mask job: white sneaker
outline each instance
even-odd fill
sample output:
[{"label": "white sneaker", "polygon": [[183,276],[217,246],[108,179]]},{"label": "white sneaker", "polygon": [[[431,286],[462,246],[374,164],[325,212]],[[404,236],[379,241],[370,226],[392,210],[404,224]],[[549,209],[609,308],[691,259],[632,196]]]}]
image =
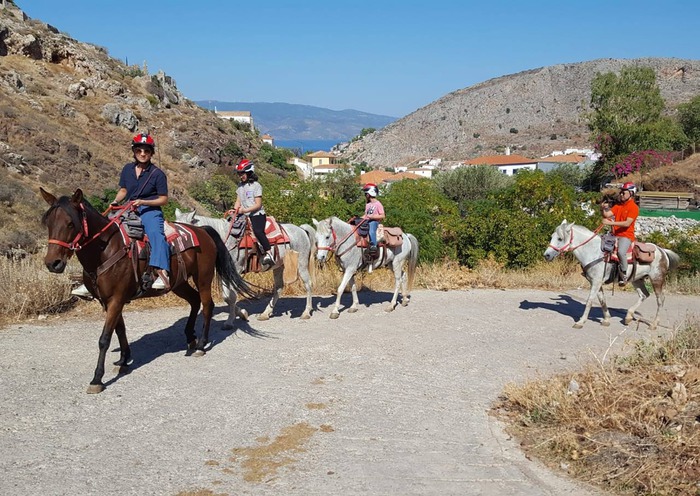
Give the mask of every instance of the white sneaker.
[{"label": "white sneaker", "polygon": [[71,293],[73,295],[85,298],[90,298],[93,296],[92,295],[84,284],[83,284],[78,287],[72,290]]},{"label": "white sneaker", "polygon": [[151,287],[151,289],[158,290],[162,290],[166,289],[166,285],[165,282],[162,277],[159,276],[154,282]]},{"label": "white sneaker", "polygon": [[269,254],[265,254],[261,262],[263,266],[270,266],[274,265],[274,261],[271,255]]}]

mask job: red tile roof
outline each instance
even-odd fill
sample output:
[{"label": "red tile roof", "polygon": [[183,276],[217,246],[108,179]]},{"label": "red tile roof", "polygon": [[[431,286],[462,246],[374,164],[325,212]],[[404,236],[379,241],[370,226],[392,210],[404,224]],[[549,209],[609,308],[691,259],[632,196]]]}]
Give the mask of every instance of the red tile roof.
[{"label": "red tile roof", "polygon": [[537,164],[537,160],[528,158],[520,155],[494,155],[490,156],[483,156],[468,160],[464,162],[467,165],[492,165],[496,166],[522,164]]}]

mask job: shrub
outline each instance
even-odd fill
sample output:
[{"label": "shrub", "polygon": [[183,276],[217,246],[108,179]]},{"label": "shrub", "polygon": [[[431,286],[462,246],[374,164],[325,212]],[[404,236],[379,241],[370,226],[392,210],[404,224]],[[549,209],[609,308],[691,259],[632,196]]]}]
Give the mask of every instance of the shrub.
[{"label": "shrub", "polygon": [[656,168],[672,164],[672,152],[651,150],[634,151],[627,155],[619,162],[613,165],[611,171],[617,179],[636,172],[644,173]]}]

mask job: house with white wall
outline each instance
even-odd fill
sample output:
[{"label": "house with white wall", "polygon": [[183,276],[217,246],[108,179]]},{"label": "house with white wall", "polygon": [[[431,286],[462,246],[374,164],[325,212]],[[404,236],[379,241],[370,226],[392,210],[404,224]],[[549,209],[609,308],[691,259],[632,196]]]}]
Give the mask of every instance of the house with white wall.
[{"label": "house with white wall", "polygon": [[538,160],[525,157],[520,155],[512,154],[508,155],[495,155],[478,157],[461,162],[461,166],[471,166],[484,165],[497,167],[499,171],[506,175],[511,176],[522,170],[534,170],[537,168]]},{"label": "house with white wall", "polygon": [[215,110],[215,113],[219,118],[233,121],[249,125],[251,129],[254,129],[253,119],[250,111],[219,111]]},{"label": "house with white wall", "polygon": [[274,147],[274,140],[272,136],[268,134],[264,134],[261,136],[262,142],[270,145],[270,146]]}]

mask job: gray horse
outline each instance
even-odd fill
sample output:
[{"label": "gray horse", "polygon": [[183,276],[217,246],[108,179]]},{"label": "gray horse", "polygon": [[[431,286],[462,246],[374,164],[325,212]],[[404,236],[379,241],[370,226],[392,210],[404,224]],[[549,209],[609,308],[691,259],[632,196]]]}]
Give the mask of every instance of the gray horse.
[{"label": "gray horse", "polygon": [[[395,284],[392,300],[386,308],[387,313],[393,311],[397,303],[399,288],[402,288],[402,306],[406,306],[409,300],[417,265],[419,245],[417,240],[412,234],[404,233],[402,245],[393,248],[381,247],[378,258],[370,263],[366,263],[363,259],[363,249],[356,246],[354,234],[354,227],[336,217],[331,217],[321,221],[313,220],[316,230],[317,259],[322,263],[327,259],[329,252],[333,252],[344,273],[342,280],[338,288],[335,305],[330,315],[330,319],[338,319],[339,313],[340,299],[347,284],[351,282],[351,288],[353,303],[348,312],[353,313],[358,310],[359,303],[354,275],[361,268],[375,269],[380,267],[391,266],[394,272]],[[408,262],[408,273],[404,272],[404,262]]]},{"label": "gray horse", "polygon": [[[298,275],[304,284],[307,296],[305,310],[300,318],[305,319],[310,318],[312,310],[312,279],[309,268],[313,266],[313,259],[315,252],[315,230],[311,226],[306,224],[299,226],[284,223],[280,225],[289,237],[290,243],[279,245],[279,259],[273,269],[274,286],[272,298],[264,310],[256,319],[261,320],[268,320],[272,313],[284,286],[283,274],[284,270],[284,256],[288,249],[298,252]],[[210,226],[217,230],[227,247],[239,273],[243,274],[246,270],[246,253],[244,249],[238,249],[237,240],[229,236],[230,224],[226,219],[214,218],[198,215],[194,212],[182,212],[176,208],[176,221],[201,226]],[[224,299],[229,305],[229,316],[224,325],[224,329],[234,328],[234,322],[236,315],[248,321],[248,311],[236,306],[237,295],[226,284],[222,284],[222,291]]]},{"label": "gray horse", "polygon": [[[584,227],[564,220],[556,229],[552,235],[549,246],[544,253],[545,260],[551,261],[563,252],[572,252],[582,266],[584,275],[591,285],[590,291],[583,314],[573,327],[580,329],[586,321],[596,295],[600,303],[604,317],[600,325],[609,326],[610,315],[602,288],[603,283],[613,278],[612,272],[614,264],[604,263],[601,237]],[[664,304],[664,287],[668,273],[679,265],[679,256],[673,251],[659,247],[656,251],[656,256],[651,263],[630,264],[628,268],[628,276],[639,297],[636,303],[629,308],[623,322],[627,326],[633,319],[634,313],[642,303],[650,294],[645,285],[645,279],[649,279],[655,292],[657,303],[657,311],[654,319],[650,326],[653,331],[659,323],[659,314]]]}]

